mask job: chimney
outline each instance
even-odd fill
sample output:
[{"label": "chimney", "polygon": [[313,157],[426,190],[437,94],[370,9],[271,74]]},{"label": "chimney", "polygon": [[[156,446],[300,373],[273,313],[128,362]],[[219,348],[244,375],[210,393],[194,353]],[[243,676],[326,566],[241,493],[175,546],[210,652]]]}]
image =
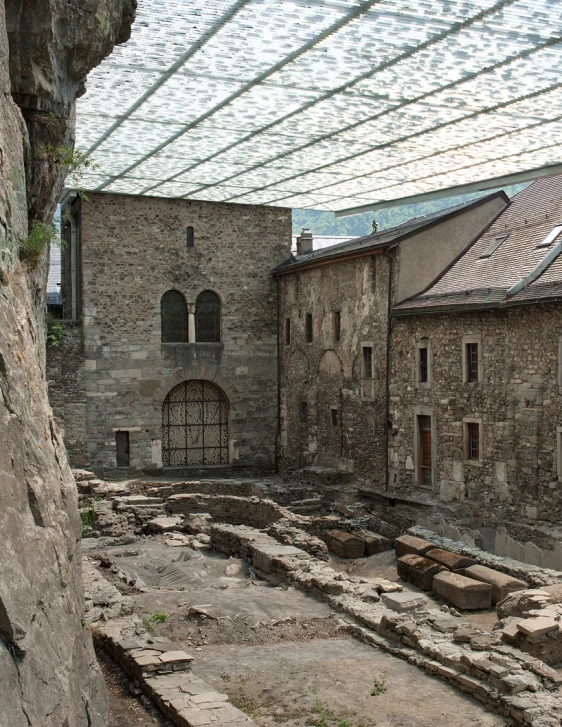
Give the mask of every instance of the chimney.
[{"label": "chimney", "polygon": [[313,236],[309,229],[303,228],[299,237],[297,237],[297,256],[305,255],[313,252]]}]

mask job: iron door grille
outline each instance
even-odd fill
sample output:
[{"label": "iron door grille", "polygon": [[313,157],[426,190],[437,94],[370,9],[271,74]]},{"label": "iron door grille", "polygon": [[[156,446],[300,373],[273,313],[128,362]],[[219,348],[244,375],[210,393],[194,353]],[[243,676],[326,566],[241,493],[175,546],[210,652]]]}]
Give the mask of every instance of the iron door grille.
[{"label": "iron door grille", "polygon": [[162,443],[163,466],[170,467],[228,464],[228,402],[221,389],[209,381],[201,380],[193,380],[180,383],[169,392],[163,404],[162,413],[163,420]]}]

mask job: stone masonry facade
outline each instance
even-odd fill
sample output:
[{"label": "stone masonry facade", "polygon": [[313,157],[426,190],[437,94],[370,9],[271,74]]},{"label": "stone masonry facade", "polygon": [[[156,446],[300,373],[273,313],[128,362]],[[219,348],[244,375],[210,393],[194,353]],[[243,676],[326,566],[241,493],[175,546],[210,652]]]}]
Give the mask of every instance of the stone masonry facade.
[{"label": "stone masonry facade", "polygon": [[[88,458],[94,471],[109,473],[116,469],[116,432],[128,432],[129,472],[162,468],[162,409],[164,400],[172,388],[184,381],[211,381],[225,395],[228,408],[228,465],[268,471],[275,468],[277,425],[277,315],[276,286],[268,271],[291,253],[291,210],[205,202],[89,193],[89,199],[73,205],[74,218],[79,220],[78,253],[82,261],[80,286],[83,290],[84,372]],[[211,290],[220,298],[220,343],[163,343],[161,339],[161,297],[169,290],[180,291],[191,315],[200,292]],[[194,245],[186,245],[186,228],[193,227]]]},{"label": "stone masonry facade", "polygon": [[[386,464],[384,440],[385,418],[386,342],[389,259],[383,254],[376,255],[305,270],[280,277],[281,319],[283,329],[281,422],[281,465],[283,471],[310,465],[333,468],[346,472],[359,472],[378,485],[383,485]],[[307,341],[307,315],[312,316],[312,341]],[[371,370],[367,371],[363,355],[371,355]]]},{"label": "stone masonry facade", "polygon": [[[432,485],[424,489],[435,499],[454,505],[456,517],[491,527],[505,521],[532,523],[537,520],[558,523],[562,512],[562,497],[558,481],[558,458],[562,403],[559,384],[559,341],[562,330],[562,309],[555,303],[501,311],[464,312],[411,316],[393,319],[391,358],[391,430],[389,434],[389,461],[395,491],[412,494],[421,490],[416,478],[415,428],[417,416],[429,416],[435,444]],[[481,361],[481,380],[473,383],[465,381],[463,342],[468,338],[479,341]],[[421,342],[431,344],[432,380],[426,384],[416,381],[416,351]],[[480,448],[478,460],[473,460],[467,455],[467,421],[479,424]]]}]

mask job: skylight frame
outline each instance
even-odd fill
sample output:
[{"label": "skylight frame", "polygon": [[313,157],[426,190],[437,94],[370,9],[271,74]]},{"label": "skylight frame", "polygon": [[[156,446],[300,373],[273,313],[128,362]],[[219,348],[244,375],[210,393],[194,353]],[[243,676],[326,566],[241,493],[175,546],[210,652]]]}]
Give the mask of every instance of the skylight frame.
[{"label": "skylight frame", "polygon": [[549,247],[558,237],[562,232],[562,224],[558,224],[560,225],[555,226],[541,242],[536,245],[536,248],[539,249]]},{"label": "skylight frame", "polygon": [[[553,71],[562,61],[562,21],[554,3],[541,0],[384,0],[214,0],[175,0],[164,7],[158,0],[141,0],[131,40],[119,48],[87,78],[88,93],[77,102],[77,147],[98,165],[95,175],[86,176],[85,188],[94,191],[130,190],[130,194],[165,196],[187,189],[199,199],[223,199],[228,188],[234,193],[223,201],[243,203],[256,199],[273,206],[309,201],[308,207],[344,213],[354,206],[370,208],[486,182],[495,176],[504,178],[562,164],[562,142],[556,124],[561,121],[562,83]],[[332,187],[358,180],[345,194],[337,194]]]}]

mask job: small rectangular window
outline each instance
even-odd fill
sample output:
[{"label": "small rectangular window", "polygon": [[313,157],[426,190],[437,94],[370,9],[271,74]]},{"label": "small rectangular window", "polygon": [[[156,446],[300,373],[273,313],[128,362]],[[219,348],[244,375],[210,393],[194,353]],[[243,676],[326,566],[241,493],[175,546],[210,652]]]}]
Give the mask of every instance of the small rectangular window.
[{"label": "small rectangular window", "polygon": [[187,247],[193,247],[194,245],[194,227],[189,225],[186,229],[186,235]]},{"label": "small rectangular window", "polygon": [[341,337],[341,315],[340,311],[334,311],[333,314],[333,334],[334,342],[339,342]]},{"label": "small rectangular window", "polygon": [[373,351],[372,347],[368,346],[363,346],[362,351],[362,379],[373,379]]},{"label": "small rectangular window", "polygon": [[418,431],[418,484],[424,486],[431,486],[433,482],[432,451],[432,434],[431,417],[426,415],[417,415]]},{"label": "small rectangular window", "polygon": [[467,382],[478,382],[479,378],[478,344],[479,343],[465,343],[466,369],[466,378]]},{"label": "small rectangular window", "polygon": [[291,319],[287,318],[285,322],[285,344],[290,346],[291,342]]},{"label": "small rectangular window", "polygon": [[330,410],[331,414],[331,422],[334,427],[338,427],[338,412],[337,408],[333,407],[332,406]]},{"label": "small rectangular window", "polygon": [[129,431],[118,431],[115,432],[116,444],[116,461],[117,467],[128,467],[130,463]]},{"label": "small rectangular window", "polygon": [[419,382],[428,382],[428,375],[429,371],[428,366],[428,347],[420,347],[419,352]]},{"label": "small rectangular window", "polygon": [[300,407],[300,420],[303,424],[308,422],[308,404],[306,401],[302,401]]},{"label": "small rectangular window", "polygon": [[313,342],[313,319],[311,313],[306,313],[306,342]]},{"label": "small rectangular window", "polygon": [[480,427],[479,423],[469,422],[466,425],[466,459],[473,461],[478,461],[480,458]]},{"label": "small rectangular window", "polygon": [[509,236],[509,234],[505,234],[494,238],[493,242],[489,245],[479,257],[481,259],[490,257],[501,245]]}]

